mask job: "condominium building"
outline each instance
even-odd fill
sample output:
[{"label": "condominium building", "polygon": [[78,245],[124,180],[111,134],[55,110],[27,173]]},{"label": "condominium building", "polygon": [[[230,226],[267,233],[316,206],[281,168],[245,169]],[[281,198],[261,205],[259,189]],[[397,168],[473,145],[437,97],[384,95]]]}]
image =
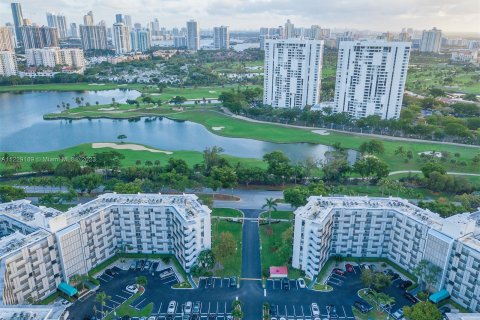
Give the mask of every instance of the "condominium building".
[{"label": "condominium building", "polygon": [[346,197],[310,197],[307,204],[295,211],[293,255],[293,267],[304,270],[309,277],[315,277],[332,255],[340,255],[346,257],[371,257],[386,258],[410,272],[416,267],[421,260],[426,260],[439,267],[442,271],[435,284],[436,289],[446,289],[454,300],[463,306],[474,311],[480,311],[480,282],[475,281],[480,277],[480,213],[472,215],[467,213],[444,219],[437,214],[420,208],[400,198]]},{"label": "condominium building", "polygon": [[228,50],[230,46],[230,34],[229,27],[227,26],[222,26],[218,27],[214,27],[214,45],[215,49],[224,50]]},{"label": "condominium building", "polygon": [[27,66],[43,66],[52,68],[58,65],[80,68],[83,68],[85,65],[85,61],[84,57],[83,50],[79,49],[61,49],[57,47],[51,47],[53,48],[31,49],[26,49],[26,56]]},{"label": "condominium building", "polygon": [[15,34],[17,43],[21,46],[23,45],[21,26],[23,26],[23,17],[22,8],[20,3],[11,3],[11,8],[15,29]]},{"label": "condominium building", "polygon": [[14,51],[15,46],[12,37],[10,29],[7,27],[0,27],[0,51]]},{"label": "condominium building", "polygon": [[174,40],[174,47],[177,48],[187,48],[187,37],[185,36],[176,36],[172,39]]},{"label": "condominium building", "polygon": [[132,50],[135,51],[139,51],[143,52],[148,51],[151,47],[151,34],[149,29],[134,29],[130,32],[131,46]]},{"label": "condominium building", "polygon": [[59,47],[59,38],[57,29],[45,26],[40,27],[32,25],[25,25],[21,27],[23,44],[25,49],[37,48],[52,47]]},{"label": "condominium building", "polygon": [[29,301],[43,299],[57,290],[58,285],[62,282],[68,282],[73,275],[84,274],[94,267],[111,257],[120,250],[129,253],[163,253],[174,254],[188,273],[201,251],[211,248],[210,210],[198,202],[196,196],[188,194],[180,195],[140,194],[132,195],[104,194],[96,199],[73,208],[64,213],[53,209],[33,206],[28,200],[23,200],[0,204],[0,292],[2,292],[0,304],[23,304]]},{"label": "condominium building", "polygon": [[420,45],[420,51],[422,52],[426,52],[439,53],[441,48],[442,36],[442,31],[438,29],[434,28],[430,30],[425,30],[423,31]]},{"label": "condominium building", "polygon": [[288,39],[281,39],[277,40],[267,39],[265,43],[264,86],[264,104],[274,107],[285,108],[298,108],[302,109],[307,105],[313,106],[319,102],[324,42],[320,40]]},{"label": "condominium building", "polygon": [[285,22],[284,37],[286,39],[294,38],[295,36],[295,28],[293,23],[288,19],[286,23]]},{"label": "condominium building", "polygon": [[339,47],[334,102],[335,100],[335,112],[340,113],[345,112],[355,118],[360,118],[372,115],[377,115],[384,119],[399,118],[401,109],[410,54],[411,44],[406,42],[391,42],[378,40],[368,41],[343,41],[339,43]]},{"label": "condominium building", "polygon": [[200,48],[200,33],[197,21],[193,20],[191,20],[187,22],[187,46],[188,50],[199,50]]},{"label": "condominium building", "polygon": [[[84,25],[80,25],[80,34],[83,50],[105,50],[108,48],[107,43],[107,31],[105,26],[101,25]],[[94,18],[89,15],[84,16],[89,18],[87,20]]]},{"label": "condominium building", "polygon": [[16,57],[14,52],[10,51],[0,51],[0,76],[11,76],[16,75],[18,70],[17,68]]},{"label": "condominium building", "polygon": [[56,28],[60,39],[66,39],[68,36],[68,32],[66,18],[64,15],[52,13],[47,13],[47,23],[49,27]]},{"label": "condominium building", "polygon": [[117,55],[127,53],[132,51],[129,28],[123,23],[115,23],[113,26],[113,40],[115,47],[115,51]]}]

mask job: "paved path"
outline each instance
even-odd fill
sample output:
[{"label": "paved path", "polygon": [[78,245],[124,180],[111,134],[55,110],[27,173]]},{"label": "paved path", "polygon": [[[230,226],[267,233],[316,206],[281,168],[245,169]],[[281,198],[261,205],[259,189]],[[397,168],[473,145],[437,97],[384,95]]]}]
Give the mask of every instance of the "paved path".
[{"label": "paved path", "polygon": [[[396,175],[396,174],[413,173],[422,173],[422,171],[416,170],[405,170],[401,171],[394,171],[389,173],[389,176]],[[475,176],[480,177],[480,174],[474,173],[453,172],[452,172],[448,172],[446,173],[450,175],[469,176]]]}]

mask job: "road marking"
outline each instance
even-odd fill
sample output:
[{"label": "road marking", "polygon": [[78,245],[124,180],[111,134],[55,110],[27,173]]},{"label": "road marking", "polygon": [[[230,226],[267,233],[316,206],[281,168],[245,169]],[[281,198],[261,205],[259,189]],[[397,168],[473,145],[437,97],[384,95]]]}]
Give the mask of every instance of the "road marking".
[{"label": "road marking", "polygon": [[126,300],[128,299],[124,297],[119,295],[115,295],[118,297],[124,300]]},{"label": "road marking", "polygon": [[263,279],[259,278],[240,278],[240,280],[245,281],[260,281]]},{"label": "road marking", "polygon": [[118,302],[112,299],[108,300],[116,304],[120,305],[121,303]]},{"label": "road marking", "polygon": [[160,302],[160,307],[159,305],[158,312],[156,313],[160,314],[162,305],[164,303]]},{"label": "road marking", "polygon": [[268,290],[264,289],[264,297],[268,296],[267,295],[267,291]]}]

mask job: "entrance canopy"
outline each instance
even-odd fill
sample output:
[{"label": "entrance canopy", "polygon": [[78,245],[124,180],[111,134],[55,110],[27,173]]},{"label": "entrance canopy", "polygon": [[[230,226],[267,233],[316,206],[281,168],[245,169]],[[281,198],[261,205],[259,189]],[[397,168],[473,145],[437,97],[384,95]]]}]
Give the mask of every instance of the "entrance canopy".
[{"label": "entrance canopy", "polygon": [[434,303],[438,303],[445,299],[446,299],[450,296],[449,292],[445,289],[442,290],[437,292],[431,295],[430,294],[429,300]]},{"label": "entrance canopy", "polygon": [[288,268],[285,266],[271,266],[270,269],[270,277],[275,278],[280,278],[287,277],[288,275]]},{"label": "entrance canopy", "polygon": [[58,287],[59,290],[64,293],[68,296],[71,297],[77,294],[77,289],[64,282],[61,282]]}]

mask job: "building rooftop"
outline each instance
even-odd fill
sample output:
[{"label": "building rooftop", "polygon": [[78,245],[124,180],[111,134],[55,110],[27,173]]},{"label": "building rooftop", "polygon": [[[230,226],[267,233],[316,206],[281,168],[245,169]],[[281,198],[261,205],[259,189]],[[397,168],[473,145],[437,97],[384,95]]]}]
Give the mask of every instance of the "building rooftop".
[{"label": "building rooftop", "polygon": [[69,225],[79,219],[104,209],[111,206],[172,206],[176,208],[177,212],[181,214],[185,220],[189,220],[201,215],[205,215],[210,213],[210,209],[200,204],[196,195],[192,194],[173,195],[151,194],[125,194],[107,193],[109,194],[104,194],[89,202],[70,209],[66,213]]},{"label": "building rooftop", "polygon": [[15,306],[0,306],[0,320],[57,320],[61,319],[62,314],[65,312],[65,306],[59,305],[38,306],[34,305],[17,305]]},{"label": "building rooftop", "polygon": [[353,197],[349,196],[339,197],[319,197],[313,196],[308,199],[308,203],[303,207],[298,208],[295,212],[295,215],[299,215],[307,219],[314,221],[322,221],[329,213],[333,209],[343,208],[348,209],[380,209],[393,210],[401,213],[417,221],[443,233],[453,238],[463,237],[470,234],[475,241],[474,235],[480,231],[475,229],[475,222],[474,215],[467,213],[456,215],[445,219],[440,217],[438,214],[418,207],[410,203],[404,199],[392,197],[386,198],[362,197]]},{"label": "building rooftop", "polygon": [[7,202],[9,203],[0,204],[0,215],[4,214],[29,225],[35,225],[35,220],[37,220],[39,215],[40,215],[47,219],[53,218],[63,214],[62,212],[52,208],[43,207],[43,206],[38,207],[34,205],[33,206],[29,200],[16,200],[18,201]]},{"label": "building rooftop", "polygon": [[27,235],[21,233],[17,231],[11,234],[0,239],[0,258],[1,258],[11,253],[16,251],[25,246],[29,244],[37,241],[44,238],[50,234],[43,230],[39,230],[35,232]]}]

